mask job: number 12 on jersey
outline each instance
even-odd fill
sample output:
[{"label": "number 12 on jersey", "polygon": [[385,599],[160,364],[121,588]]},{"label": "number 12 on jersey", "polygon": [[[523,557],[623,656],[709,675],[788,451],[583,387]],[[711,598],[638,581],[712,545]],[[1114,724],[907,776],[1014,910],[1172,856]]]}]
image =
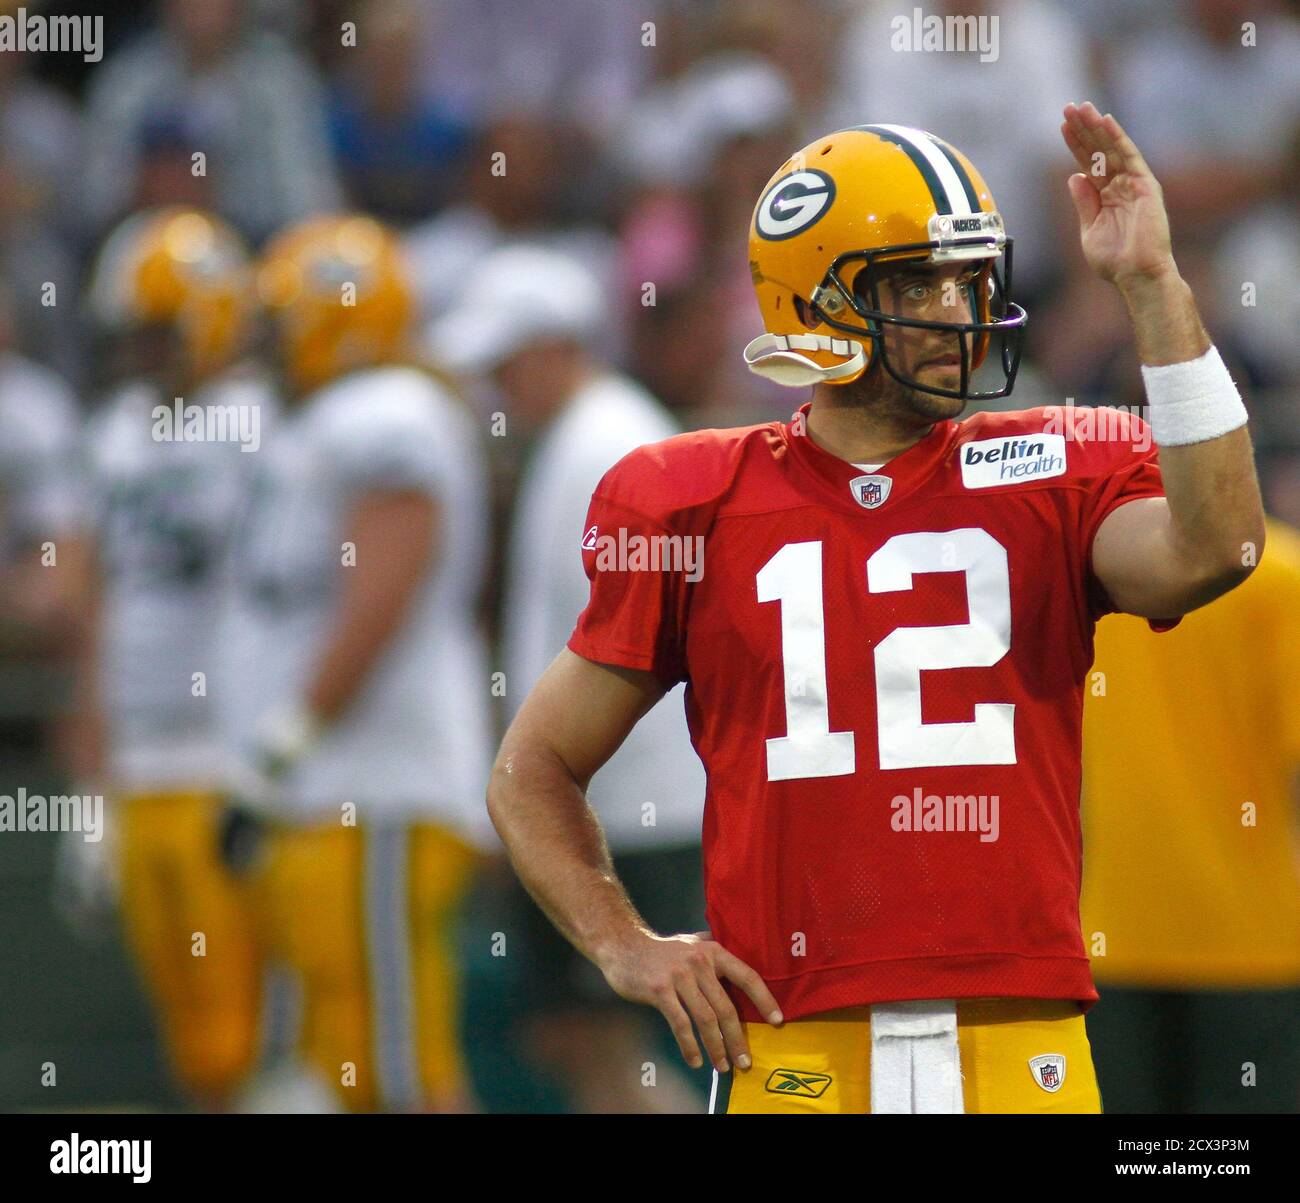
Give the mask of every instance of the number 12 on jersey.
[{"label": "number 12 on jersey", "polygon": [[[970,621],[957,625],[895,628],[874,647],[879,764],[884,769],[1016,763],[1013,703],[976,703],[972,722],[924,723],[921,717],[921,672],[995,665],[1011,648],[1010,582],[1006,549],[982,528],[964,528],[944,532],[914,532],[892,536],[866,561],[866,589],[873,594],[912,589],[916,573],[961,572],[965,577]],[[849,775],[855,771],[855,733],[829,730],[822,541],[787,543],[756,574],[759,603],[780,602],[786,735],[766,740],[768,781]]]}]

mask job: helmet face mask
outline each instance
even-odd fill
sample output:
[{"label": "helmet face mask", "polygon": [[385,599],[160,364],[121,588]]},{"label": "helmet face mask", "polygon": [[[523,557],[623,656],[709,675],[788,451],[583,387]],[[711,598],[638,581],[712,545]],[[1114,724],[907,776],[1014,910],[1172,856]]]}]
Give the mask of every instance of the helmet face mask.
[{"label": "helmet face mask", "polygon": [[[982,401],[1009,396],[1018,370],[1027,315],[1022,307],[1009,299],[1013,254],[1013,239],[1007,238],[1003,247],[1004,275],[994,257],[982,254],[983,263],[972,280],[969,321],[940,321],[905,315],[887,308],[881,297],[881,281],[897,268],[930,265],[936,242],[842,253],[833,260],[823,285],[816,290],[810,308],[819,320],[839,331],[872,340],[872,356],[893,379],[911,389],[948,398]],[[886,329],[943,331],[952,338],[953,353],[960,357],[960,381],[955,389],[925,383],[905,372],[889,353]],[[985,362],[991,340],[997,339],[1003,384],[977,393],[970,390],[973,374]],[[863,320],[859,325],[843,320],[847,309]],[[988,244],[972,242],[982,248]]]},{"label": "helmet face mask", "polygon": [[137,379],[150,381],[164,393],[184,392],[197,382],[187,340],[176,323],[159,320],[132,322],[114,336],[104,338],[110,357],[108,365],[110,378],[115,381]]},{"label": "helmet face mask", "polygon": [[[864,125],[836,131],[799,150],[771,177],[759,198],[750,227],[750,267],[765,331],[745,348],[744,361],[756,373],[790,387],[851,384],[880,363],[882,371],[908,389],[944,398],[983,401],[1010,394],[1019,365],[1026,314],[1010,297],[1012,245],[987,185],[973,164],[953,146],[922,130],[894,125]],[[910,267],[928,283],[937,275],[949,283],[951,265],[976,271],[974,292],[961,299],[963,320],[949,321],[930,293],[924,302],[896,294],[890,274]],[[979,392],[971,388],[995,340],[1002,378]]]}]

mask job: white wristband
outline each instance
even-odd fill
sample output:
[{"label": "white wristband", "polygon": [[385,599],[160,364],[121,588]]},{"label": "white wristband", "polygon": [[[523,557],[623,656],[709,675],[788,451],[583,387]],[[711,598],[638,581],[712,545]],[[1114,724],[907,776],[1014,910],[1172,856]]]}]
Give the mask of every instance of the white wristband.
[{"label": "white wristband", "polygon": [[1216,348],[1212,346],[1203,356],[1194,360],[1168,365],[1141,367],[1149,408],[1149,419],[1154,441],[1158,446],[1179,446],[1207,441],[1224,435],[1246,424],[1248,415],[1239,393]]}]

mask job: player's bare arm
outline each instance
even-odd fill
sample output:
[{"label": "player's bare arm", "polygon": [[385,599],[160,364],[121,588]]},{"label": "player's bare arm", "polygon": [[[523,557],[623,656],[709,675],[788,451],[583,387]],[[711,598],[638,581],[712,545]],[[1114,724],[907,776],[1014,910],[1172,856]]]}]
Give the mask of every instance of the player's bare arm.
[{"label": "player's bare arm", "polygon": [[412,600],[433,565],[438,518],[437,505],[429,495],[419,490],[376,490],[359,497],[346,524],[344,537],[358,549],[356,566],[340,568],[345,585],[333,629],[322,652],[305,700],[310,713],[326,722],[338,716],[358,690],[400,626]]},{"label": "player's bare arm", "polygon": [[106,720],[101,696],[98,667],[100,663],[102,571],[93,552],[88,552],[85,563],[81,598],[78,603],[76,620],[71,629],[71,640],[74,651],[73,671],[75,684],[68,709],[57,725],[56,736],[62,762],[74,781],[103,784],[107,769]]},{"label": "player's bare arm", "polygon": [[342,538],[356,547],[356,565],[339,567],[344,583],[336,615],[320,650],[300,706],[272,717],[261,745],[254,750],[250,762],[233,769],[230,796],[219,837],[222,856],[231,867],[243,871],[258,854],[261,846],[261,819],[253,817],[268,811],[283,776],[317,739],[323,725],[339,720],[362,688],[403,621],[416,594],[436,560],[437,505],[429,495],[414,489],[378,489],[359,495],[345,521]]},{"label": "player's bare arm", "polygon": [[653,1006],[664,1015],[687,1062],[695,1068],[703,1064],[693,1022],[712,1064],[725,1073],[729,1058],[744,1069],[750,1062],[743,1026],[721,983],[725,979],[740,987],[772,1022],[780,1022],[778,1005],[759,975],[704,933],[657,936],[642,920],[615,875],[603,834],[584,793],[593,775],[614,754],[638,720],[658,702],[664,690],[654,674],[592,663],[565,649],[540,678],[505,735],[489,781],[488,809],[521,881],[559,930],[601,969],[611,987],[623,998]]},{"label": "player's bare arm", "polygon": [[[1116,509],[1100,526],[1093,544],[1093,569],[1119,609],[1149,618],[1173,617],[1206,604],[1243,581],[1256,562],[1264,541],[1263,511],[1247,428],[1242,426],[1216,437],[1180,445],[1162,445],[1159,455],[1166,497],[1140,499]],[[1159,184],[1138,149],[1111,114],[1103,115],[1089,102],[1065,108],[1062,135],[1081,170],[1067,181],[1079,219],[1083,251],[1090,266],[1119,289],[1129,312],[1142,365],[1153,368],[1199,360],[1212,344],[1201,323],[1192,291],[1180,275],[1172,254],[1168,220]],[[1096,174],[1093,166],[1104,158],[1104,174]]]},{"label": "player's bare arm", "polygon": [[[107,789],[109,761],[109,727],[100,685],[102,625],[100,615],[102,592],[100,568],[89,544],[80,567],[82,595],[77,604],[75,621],[69,623],[73,654],[74,688],[70,691],[69,706],[56,723],[54,737],[61,761],[80,792],[99,792]],[[79,832],[65,831],[59,841],[54,880],[54,903],[78,928],[91,932],[100,931],[117,900],[120,876],[116,866],[115,819],[108,818],[102,840],[86,841]]]}]

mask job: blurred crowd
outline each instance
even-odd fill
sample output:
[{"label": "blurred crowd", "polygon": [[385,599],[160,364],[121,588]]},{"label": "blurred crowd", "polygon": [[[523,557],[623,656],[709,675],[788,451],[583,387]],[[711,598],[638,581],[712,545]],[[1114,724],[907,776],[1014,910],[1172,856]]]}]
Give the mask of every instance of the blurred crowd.
[{"label": "blurred crowd", "polygon": [[[259,253],[282,231],[319,214],[364,213],[392,230],[412,292],[411,355],[456,391],[482,437],[491,524],[473,611],[493,665],[524,665],[563,636],[527,627],[530,597],[574,605],[538,553],[564,509],[556,492],[619,458],[619,438],[785,418],[803,398],[747,372],[739,350],[761,329],[745,251],[750,212],[766,180],[793,150],[828,130],[876,121],[924,127],[956,145],[982,170],[1015,241],[1015,297],[1030,313],[1024,363],[1008,406],[1142,402],[1141,379],[1122,301],[1084,267],[1065,186],[1071,163],[1058,131],[1062,105],[1090,98],[1122,121],[1164,185],[1179,264],[1250,407],[1269,512],[1300,527],[1300,82],[1300,13],[1284,0],[931,0],[927,12],[999,17],[998,56],[894,51],[890,23],[912,6],[860,0],[162,0],[104,9],[104,58],[0,52],[0,599],[0,738],[8,761],[3,784],[60,778],[46,728],[72,670],[59,608],[71,605],[40,573],[13,567],[24,530],[76,527],[75,503],[47,486],[38,454],[5,454],[24,399],[38,398],[52,433],[23,443],[57,456],[60,430],[93,430],[115,387],[90,286],[104,240],[130,216],[168,205],[212,212]],[[568,1022],[529,1028],[526,996],[537,977],[491,983],[497,966],[465,953],[466,995],[482,1021],[466,1040],[483,1105],[621,1107],[594,1086],[605,1060],[652,1038],[616,1020],[593,1048],[592,984],[575,978]],[[584,403],[623,420],[622,435],[585,417],[586,459],[563,461],[557,427],[578,381],[598,377],[604,391]],[[689,849],[698,796],[667,843],[682,894],[663,922],[703,922]],[[0,870],[12,887],[4,929],[37,904],[33,873],[7,854]],[[76,997],[35,984],[51,971],[32,949],[18,991],[67,1016]],[[470,906],[485,944],[508,886],[490,869]],[[554,545],[577,569],[582,501]],[[511,371],[507,359],[550,340],[568,349]],[[682,1078],[665,1109],[683,1108],[699,1085]],[[105,1101],[158,1101],[147,1081],[125,1100],[102,1086]],[[0,1054],[0,1070],[17,1072],[21,1037]],[[513,684],[492,721],[499,727],[520,699]],[[5,1090],[2,1101],[38,1099],[22,1084]],[[25,1022],[24,1004],[8,991],[15,1024]],[[119,1045],[141,1038],[126,1019]]]},{"label": "blurred crowd", "polygon": [[[1033,316],[1021,405],[1069,396],[1122,403],[1139,398],[1136,368],[1119,305],[1080,269],[1058,129],[1061,104],[1088,95],[1120,116],[1164,183],[1181,263],[1230,361],[1254,392],[1293,386],[1298,371],[1295,312],[1297,140],[1294,5],[1227,0],[938,2],[932,12],[1000,16],[998,57],[891,51],[895,6],[856,0],[568,0],[542,5],[523,0],[379,0],[359,6],[300,0],[164,0],[107,13],[103,63],[15,54],[0,56],[0,249],[16,347],[84,391],[95,375],[75,299],[95,246],[122,216],[151,204],[186,203],[214,209],[257,245],[292,220],[345,207],[366,212],[402,230],[426,323],[437,317],[488,250],[508,241],[539,241],[580,257],[599,272],[605,291],[606,338],[618,361],[672,409],[697,421],[766,419],[787,401],[745,370],[734,351],[754,330],[744,238],[754,197],[789,150],[834,127],[884,119],[938,131],[981,167],[1017,244],[1017,289]],[[1297,514],[1289,467],[1279,467],[1276,508]],[[1242,47],[1243,21],[1257,25],[1257,46]],[[50,281],[65,299],[54,306],[41,290]]]}]

